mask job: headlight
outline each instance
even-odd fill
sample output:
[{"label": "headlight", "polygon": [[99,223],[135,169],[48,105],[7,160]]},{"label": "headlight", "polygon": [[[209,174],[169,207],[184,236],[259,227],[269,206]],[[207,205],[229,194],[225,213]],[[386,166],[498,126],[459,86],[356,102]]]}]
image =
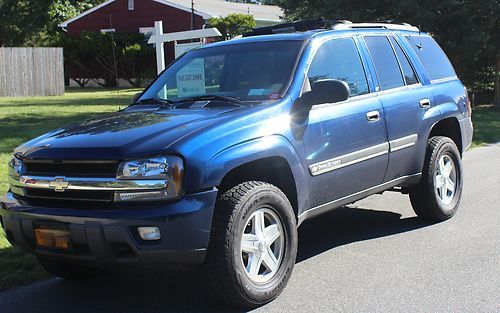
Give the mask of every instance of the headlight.
[{"label": "headlight", "polygon": [[11,176],[17,177],[23,175],[25,172],[25,166],[23,162],[19,159],[15,157],[12,157],[8,164],[8,174]]},{"label": "headlight", "polygon": [[129,179],[165,180],[166,184],[166,188],[159,190],[147,191],[115,192],[115,201],[123,202],[128,201],[139,201],[164,200],[178,197],[182,195],[182,191],[184,168],[182,159],[176,156],[165,156],[161,157],[156,157],[124,161],[118,166],[117,179]]}]

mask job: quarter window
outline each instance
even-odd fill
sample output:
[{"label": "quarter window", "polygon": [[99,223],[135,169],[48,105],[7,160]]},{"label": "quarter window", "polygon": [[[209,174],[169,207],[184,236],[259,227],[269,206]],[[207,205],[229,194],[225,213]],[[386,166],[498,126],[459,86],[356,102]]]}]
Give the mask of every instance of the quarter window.
[{"label": "quarter window", "polygon": [[418,81],[415,73],[402,49],[393,37],[390,37],[390,40],[393,46],[400,64],[404,77],[406,84],[406,85],[410,85],[418,83]]},{"label": "quarter window", "polygon": [[365,73],[357,48],[352,38],[343,38],[339,39],[335,39],[325,42],[317,51],[311,64],[308,74],[309,80],[312,86],[316,81],[326,79],[333,79],[345,81],[349,86],[351,96],[355,96],[369,93],[369,90]]},{"label": "quarter window", "polygon": [[387,37],[383,36],[366,36],[365,40],[373,61],[376,70],[380,88],[380,90],[386,90],[403,86],[405,85],[396,57]]},{"label": "quarter window", "polygon": [[431,80],[446,78],[457,76],[449,60],[443,51],[432,37],[426,36],[417,36],[405,36],[406,39],[418,56],[430,77]]}]

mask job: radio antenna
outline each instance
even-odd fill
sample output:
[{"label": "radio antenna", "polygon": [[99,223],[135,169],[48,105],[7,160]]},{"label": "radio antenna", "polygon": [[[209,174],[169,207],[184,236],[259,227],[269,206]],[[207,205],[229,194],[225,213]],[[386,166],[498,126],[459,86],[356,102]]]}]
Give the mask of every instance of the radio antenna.
[{"label": "radio antenna", "polygon": [[121,111],[120,100],[119,81],[117,69],[117,65],[115,48],[114,31],[112,21],[112,16],[110,13],[109,17],[110,33],[112,46],[113,66],[113,72],[115,80],[116,91],[117,97],[117,103],[119,111]]},{"label": "radio antenna", "polygon": [[421,31],[420,14],[420,9],[419,0],[416,0],[417,17],[417,22],[419,31],[419,35],[421,35]]}]

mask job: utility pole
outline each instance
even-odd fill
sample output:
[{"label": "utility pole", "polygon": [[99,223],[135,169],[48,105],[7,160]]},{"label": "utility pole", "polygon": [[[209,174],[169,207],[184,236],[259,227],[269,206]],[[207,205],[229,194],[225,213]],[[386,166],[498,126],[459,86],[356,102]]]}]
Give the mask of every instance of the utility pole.
[{"label": "utility pole", "polygon": [[194,30],[194,0],[191,0],[191,30]]}]

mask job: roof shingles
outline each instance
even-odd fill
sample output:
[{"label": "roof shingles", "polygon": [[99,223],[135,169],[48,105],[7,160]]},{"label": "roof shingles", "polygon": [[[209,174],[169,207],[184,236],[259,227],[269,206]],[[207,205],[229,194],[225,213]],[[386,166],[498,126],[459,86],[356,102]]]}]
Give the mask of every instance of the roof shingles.
[{"label": "roof shingles", "polygon": [[[283,10],[277,6],[230,2],[222,0],[194,0],[194,5],[195,13],[202,16],[205,20],[211,17],[224,17],[230,14],[249,14],[253,15],[256,21],[260,22],[273,23],[280,22],[283,15]],[[175,7],[187,11],[191,12],[191,0],[151,0],[159,3]],[[101,4],[84,12],[77,16],[60,24],[61,27],[66,27],[71,23],[117,0],[109,0]]]}]

